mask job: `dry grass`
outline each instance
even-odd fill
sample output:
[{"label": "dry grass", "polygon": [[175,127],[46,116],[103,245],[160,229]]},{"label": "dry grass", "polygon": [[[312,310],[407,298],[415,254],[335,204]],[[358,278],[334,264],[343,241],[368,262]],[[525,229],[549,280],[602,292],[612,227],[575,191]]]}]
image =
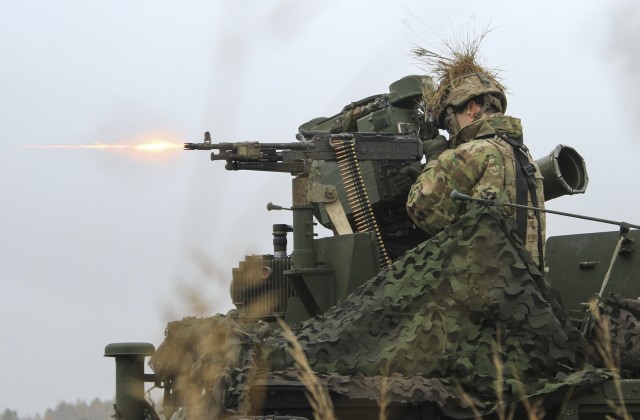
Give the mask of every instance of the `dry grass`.
[{"label": "dry grass", "polygon": [[279,324],[282,329],[282,335],[286,338],[289,343],[289,352],[295,361],[299,379],[304,385],[306,389],[306,394],[310,404],[314,412],[314,418],[317,420],[335,420],[336,418],[332,401],[327,389],[321,384],[312,368],[311,368],[299,342],[289,327],[282,320],[278,320]]},{"label": "dry grass", "polygon": [[504,365],[501,358],[501,335],[500,330],[498,327],[496,338],[493,345],[494,349],[492,361],[496,371],[496,378],[495,383],[497,402],[497,413],[499,420],[511,420],[513,414],[513,410],[507,418],[506,409],[506,405],[504,399]]},{"label": "dry grass", "polygon": [[[611,371],[619,403],[608,400],[609,406],[616,417],[606,416],[607,419],[615,419],[631,420],[634,418],[629,414],[625,405],[621,382],[618,359],[616,352],[611,343],[609,325],[601,318],[597,300],[595,299],[590,302],[589,309],[592,319],[596,339],[594,343],[597,352],[601,359],[604,366]],[[493,362],[496,369],[496,380],[495,385],[496,389],[497,405],[496,416],[501,420],[513,420],[515,413],[515,405],[507,412],[503,395],[504,373],[504,366],[500,357],[501,352],[500,335],[498,332],[494,346]],[[533,403],[525,397],[519,401],[525,409],[528,420],[540,420],[545,418],[545,411],[542,405],[542,400],[537,400]],[[476,419],[482,419],[483,417],[474,405],[472,398],[459,386],[457,387],[463,399],[470,407]],[[513,370],[512,375],[517,380],[518,394],[525,396],[526,392],[517,372]],[[563,408],[571,399],[573,394],[572,388],[566,395],[562,405]]]},{"label": "dry grass", "polygon": [[487,68],[480,63],[479,50],[483,40],[490,31],[488,27],[481,31],[479,35],[475,35],[469,32],[457,39],[442,39],[443,49],[427,49],[423,47],[415,47],[412,52],[420,61],[424,70],[434,76],[438,88],[434,89],[433,86],[426,86],[424,96],[426,108],[437,114],[442,100],[449,90],[455,87],[455,82],[462,76],[472,73],[485,73],[501,90],[506,91],[505,87],[500,83],[499,70],[495,68]]},{"label": "dry grass", "polygon": [[619,366],[619,358],[617,352],[613,349],[610,337],[611,337],[608,323],[602,319],[598,305],[598,299],[594,298],[589,303],[589,311],[593,324],[595,339],[594,344],[597,354],[601,359],[604,367],[610,370],[619,403],[617,404],[612,401],[608,402],[610,407],[618,418],[625,420],[631,420],[632,418],[627,411],[622,390]]},{"label": "dry grass", "polygon": [[388,398],[389,394],[390,386],[390,373],[389,362],[388,359],[386,364],[381,370],[380,395],[377,401],[376,401],[379,408],[379,413],[378,420],[386,420],[388,417],[389,404],[390,402]]},{"label": "dry grass", "polygon": [[[498,329],[493,346],[494,349],[492,361],[496,371],[495,387],[496,393],[496,409],[495,414],[499,420],[513,420],[516,413],[516,404],[512,404],[507,411],[507,403],[504,398],[504,377],[505,367],[501,358],[502,350],[500,329]],[[533,403],[525,396],[526,392],[519,378],[518,372],[512,370],[513,377],[517,380],[518,388],[518,392],[523,398],[519,401],[524,407],[528,420],[542,420],[545,415],[542,405],[542,401],[539,400]],[[458,384],[457,388],[462,398],[467,404],[472,412],[475,419],[480,420],[484,418],[476,406],[470,395]]]},{"label": "dry grass", "polygon": [[469,394],[464,390],[460,384],[456,385],[457,390],[464,402],[468,405],[474,416],[474,419],[482,419],[482,415],[478,409],[475,403]]},{"label": "dry grass", "polygon": [[385,420],[388,418],[389,400],[388,401],[389,383],[390,379],[388,376],[384,376],[381,378],[380,389],[380,397],[377,402],[379,409],[379,415],[378,420]]},{"label": "dry grass", "polygon": [[[278,322],[282,330],[282,334],[287,340],[289,344],[289,353],[294,358],[296,365],[298,377],[304,385],[306,389],[306,394],[314,413],[315,420],[335,420],[336,418],[332,401],[327,389],[320,382],[314,371],[310,366],[304,352],[297,339],[287,324],[279,319]],[[390,402],[388,396],[390,384],[389,371],[388,367],[381,373],[380,392],[380,396],[377,402],[379,409],[378,420],[387,420]]]},{"label": "dry grass", "polygon": [[[542,399],[536,400],[533,404],[528,397],[524,397],[519,401],[523,406],[527,415],[528,420],[542,420],[545,416],[545,412],[542,403]],[[523,396],[526,395],[526,392],[517,372],[513,371],[514,376],[517,380],[518,393]],[[515,412],[515,404],[510,412],[509,420],[511,420]]]}]

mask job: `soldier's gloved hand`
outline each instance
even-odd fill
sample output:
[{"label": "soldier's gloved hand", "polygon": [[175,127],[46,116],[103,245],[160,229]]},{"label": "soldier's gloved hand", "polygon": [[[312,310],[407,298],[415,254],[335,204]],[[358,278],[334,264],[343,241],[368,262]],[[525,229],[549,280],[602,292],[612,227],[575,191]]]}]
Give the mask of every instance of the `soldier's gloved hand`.
[{"label": "soldier's gloved hand", "polygon": [[410,165],[401,168],[394,173],[390,175],[390,180],[397,190],[401,192],[407,192],[415,182],[419,174],[419,170],[415,167]]},{"label": "soldier's gloved hand", "polygon": [[439,135],[433,139],[423,142],[423,150],[427,163],[430,161],[435,160],[439,157],[441,153],[448,149],[449,149],[449,143],[444,136]]}]

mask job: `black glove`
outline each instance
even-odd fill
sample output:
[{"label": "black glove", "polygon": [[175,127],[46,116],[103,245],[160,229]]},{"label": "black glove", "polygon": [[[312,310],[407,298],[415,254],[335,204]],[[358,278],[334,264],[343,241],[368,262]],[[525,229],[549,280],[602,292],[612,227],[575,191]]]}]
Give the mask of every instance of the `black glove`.
[{"label": "black glove", "polygon": [[423,152],[427,162],[438,159],[441,153],[448,149],[449,149],[449,143],[444,136],[439,135],[433,139],[423,142]]},{"label": "black glove", "polygon": [[407,192],[415,182],[419,174],[419,170],[415,167],[410,165],[409,166],[405,166],[394,172],[389,174],[389,178],[394,187],[400,192],[403,193]]}]

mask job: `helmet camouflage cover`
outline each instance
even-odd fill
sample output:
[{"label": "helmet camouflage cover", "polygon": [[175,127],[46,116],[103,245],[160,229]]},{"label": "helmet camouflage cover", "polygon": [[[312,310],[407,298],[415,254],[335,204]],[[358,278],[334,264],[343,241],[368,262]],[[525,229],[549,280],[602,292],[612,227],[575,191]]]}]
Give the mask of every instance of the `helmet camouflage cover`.
[{"label": "helmet camouflage cover", "polygon": [[438,90],[442,90],[441,98],[439,102],[432,105],[432,112],[436,118],[436,122],[439,127],[443,128],[447,109],[450,107],[456,110],[465,104],[471,99],[483,95],[488,94],[496,98],[499,102],[500,106],[499,111],[502,112],[506,111],[507,101],[502,86],[491,76],[483,72],[474,72],[459,77],[451,82],[449,86],[441,84]]},{"label": "helmet camouflage cover", "polygon": [[426,86],[423,93],[426,109],[435,121],[438,128],[445,128],[444,123],[448,108],[456,110],[473,98],[481,97],[500,112],[506,111],[507,100],[506,102],[505,89],[497,79],[497,71],[485,68],[477,62],[478,49],[482,37],[458,46],[448,46],[449,52],[442,54],[421,48],[414,49],[414,54],[422,60],[438,81],[438,87]]}]

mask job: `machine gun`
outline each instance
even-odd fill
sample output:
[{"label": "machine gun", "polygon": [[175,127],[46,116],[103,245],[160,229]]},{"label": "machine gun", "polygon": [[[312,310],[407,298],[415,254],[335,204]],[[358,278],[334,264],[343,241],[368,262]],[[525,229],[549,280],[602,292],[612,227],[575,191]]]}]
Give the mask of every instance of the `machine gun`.
[{"label": "machine gun", "polygon": [[365,160],[391,162],[400,162],[400,165],[421,160],[423,155],[422,142],[416,134],[375,133],[348,133],[332,134],[328,132],[316,134],[311,140],[302,139],[298,142],[280,143],[241,142],[231,143],[212,143],[210,133],[205,131],[204,143],[184,143],[184,150],[218,150],[211,153],[211,161],[223,160],[227,162],[225,166],[226,170],[248,170],[282,172],[288,172],[294,175],[309,175],[312,161],[339,161],[341,156],[335,152],[348,147],[353,147],[356,160]]}]

